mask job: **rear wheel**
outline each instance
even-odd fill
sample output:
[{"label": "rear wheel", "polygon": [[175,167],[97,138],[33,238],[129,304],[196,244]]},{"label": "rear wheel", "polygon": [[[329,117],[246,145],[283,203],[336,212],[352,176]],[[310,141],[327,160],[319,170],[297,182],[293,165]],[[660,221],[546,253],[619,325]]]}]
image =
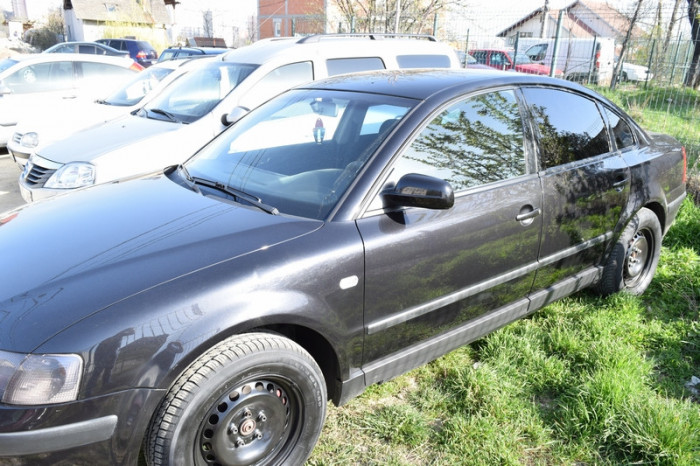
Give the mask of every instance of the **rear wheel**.
[{"label": "rear wheel", "polygon": [[297,344],[281,336],[261,333],[254,333],[232,337],[215,346],[199,358],[183,373],[170,390],[152,421],[147,436],[147,460],[152,465],[182,464],[189,465],[253,465],[302,464],[310,454],[320,434],[324,421],[326,405],[326,389],[322,373],[310,355]]},{"label": "rear wheel", "polygon": [[662,238],[662,230],[657,216],[650,210],[643,207],[632,219],[626,227],[612,251],[604,267],[602,276],[597,288],[600,294],[606,295],[621,291],[636,295],[642,294],[651,283],[658,263]]}]

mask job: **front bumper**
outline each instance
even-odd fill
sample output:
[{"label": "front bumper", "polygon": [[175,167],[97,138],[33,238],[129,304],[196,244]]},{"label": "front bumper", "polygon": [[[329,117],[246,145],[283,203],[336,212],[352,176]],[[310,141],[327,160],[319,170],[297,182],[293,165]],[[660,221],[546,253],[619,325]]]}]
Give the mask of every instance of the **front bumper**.
[{"label": "front bumper", "polygon": [[16,123],[10,124],[0,124],[0,148],[6,147],[8,142],[12,136]]},{"label": "front bumper", "polygon": [[116,414],[95,419],[53,427],[22,432],[0,433],[0,456],[19,456],[40,454],[69,449],[108,440],[113,436],[118,420]]},{"label": "front bumper", "polygon": [[52,162],[37,156],[38,165],[34,165],[31,161],[25,164],[18,180],[19,184],[20,193],[25,202],[29,203],[67,192],[73,190],[59,189],[53,189],[45,188],[44,185],[51,176],[62,164]]},{"label": "front bumper", "polygon": [[28,149],[20,145],[18,141],[21,139],[21,135],[16,134],[18,133],[14,133],[11,137],[7,142],[7,146],[8,151],[15,162],[22,168],[25,166],[29,158],[33,153],[33,151],[29,152],[28,153]]},{"label": "front bumper", "polygon": [[28,465],[82,464],[123,464],[136,465],[144,436],[152,415],[165,391],[152,389],[132,389],[100,397],[45,407],[32,407],[0,405],[0,463]]}]

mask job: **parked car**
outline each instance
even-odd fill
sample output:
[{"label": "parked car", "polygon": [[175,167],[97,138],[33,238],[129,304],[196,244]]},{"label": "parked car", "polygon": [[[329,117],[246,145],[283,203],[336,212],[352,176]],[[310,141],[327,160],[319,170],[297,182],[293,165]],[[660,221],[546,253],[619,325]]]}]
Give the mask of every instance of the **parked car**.
[{"label": "parked car", "polygon": [[59,43],[46,49],[43,53],[79,53],[99,55],[120,56],[124,57],[129,56],[128,52],[115,49],[107,45],[95,42],[86,42],[74,41],[72,42],[67,42]]},{"label": "parked car", "polygon": [[128,52],[130,57],[144,67],[149,67],[157,61],[158,53],[149,42],[142,40],[120,38],[118,39],[100,39],[95,42],[105,44],[115,49]]},{"label": "parked car", "polygon": [[394,69],[424,67],[460,67],[457,57],[450,46],[430,39],[394,39],[369,36],[351,38],[326,35],[261,41],[216,57],[199,60],[212,60],[173,83],[137,111],[99,126],[87,129],[36,152],[19,177],[21,195],[28,202],[89,185],[110,181],[156,169],[182,161],[220,132],[230,123],[227,116],[236,107],[253,108],[294,85],[333,75],[376,69]]},{"label": "parked car", "polygon": [[623,62],[622,67],[620,74],[620,81],[625,82],[646,82],[653,79],[653,74],[649,72],[649,68],[646,66]]},{"label": "parked car", "polygon": [[14,130],[17,121],[26,115],[38,113],[42,107],[53,102],[68,99],[74,99],[80,96],[97,96],[131,78],[134,72],[142,71],[142,67],[129,58],[83,54],[41,54],[30,55],[9,58],[0,63],[0,98],[0,148],[5,147]]},{"label": "parked car", "polygon": [[193,69],[191,60],[183,59],[157,64],[135,75],[127,82],[106,97],[98,99],[74,99],[44,106],[39,114],[32,114],[19,121],[11,138],[7,144],[7,148],[13,159],[20,167],[24,167],[31,156],[38,151],[83,129],[101,124],[138,109],[152,97],[181,75]]},{"label": "parked car", "polygon": [[[529,57],[523,54],[514,55],[513,50],[501,49],[477,49],[469,52],[475,59],[477,63],[493,68],[501,70],[511,70],[529,74],[549,76],[551,67],[531,62]],[[555,72],[555,77],[562,77],[562,73],[558,68]]]},{"label": "parked car", "polygon": [[615,55],[615,38],[598,38],[561,38],[558,47],[555,47],[555,39],[529,38],[519,38],[519,46],[533,62],[547,66],[551,66],[554,61],[556,48],[556,67],[562,70],[563,78],[578,82],[589,82],[604,85],[610,84],[613,74],[613,63]]},{"label": "parked car", "polygon": [[179,47],[171,47],[162,51],[158,59],[158,62],[189,57],[193,57],[211,55],[218,55],[229,51],[230,49],[219,47]]},{"label": "parked car", "polygon": [[303,464],[321,433],[328,398],[340,406],[370,385],[391,379],[588,286],[601,293],[643,293],[655,274],[661,243],[685,197],[686,159],[682,147],[668,136],[646,133],[615,105],[574,82],[509,72],[458,70],[391,72],[338,76],[292,90],[253,110],[182,165],[115,183],[104,184],[17,209],[0,217],[0,308],[4,320],[0,330],[0,455],[14,464],[136,464],[142,448],[148,464]]}]

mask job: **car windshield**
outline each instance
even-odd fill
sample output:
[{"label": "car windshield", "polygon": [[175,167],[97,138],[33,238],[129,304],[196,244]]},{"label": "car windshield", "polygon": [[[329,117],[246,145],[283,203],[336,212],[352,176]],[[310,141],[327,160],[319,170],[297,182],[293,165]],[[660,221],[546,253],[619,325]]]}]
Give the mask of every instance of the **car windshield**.
[{"label": "car windshield", "polygon": [[208,113],[230,92],[244,80],[258,65],[252,65],[215,61],[188,73],[180,78],[165,89],[148,104],[144,108],[138,115],[145,117],[185,123],[192,123]]},{"label": "car windshield", "polygon": [[399,120],[416,104],[414,100],[381,95],[321,90],[297,90],[291,91],[259,108],[241,120],[203,149],[184,165],[191,180],[203,179],[217,184],[221,191],[230,188],[253,196],[282,213],[316,219],[325,219],[362,168]]},{"label": "car windshield", "polygon": [[143,97],[154,89],[157,84],[173,71],[173,69],[151,67],[139,73],[138,73],[127,83],[107,98],[101,101],[103,104],[118,106],[130,106],[135,105],[143,99]]},{"label": "car windshield", "polygon": [[18,60],[7,58],[8,59],[0,60],[0,72],[1,72],[9,68],[19,62],[18,61]]}]

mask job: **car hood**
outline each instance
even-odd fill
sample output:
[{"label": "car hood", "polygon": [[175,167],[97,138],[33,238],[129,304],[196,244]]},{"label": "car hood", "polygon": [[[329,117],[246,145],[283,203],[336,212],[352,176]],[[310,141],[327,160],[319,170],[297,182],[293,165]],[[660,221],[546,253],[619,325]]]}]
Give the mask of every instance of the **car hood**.
[{"label": "car hood", "polygon": [[182,124],[140,117],[128,114],[98,125],[76,132],[69,137],[41,149],[38,155],[49,160],[59,163],[66,163],[76,161],[90,162],[104,154],[116,151],[129,146],[137,147],[140,142],[158,135],[170,133],[183,128]]},{"label": "car hood", "polygon": [[[68,137],[77,132],[95,125],[102,124],[117,117],[127,114],[134,107],[126,106],[118,106],[103,104],[90,100],[84,100],[77,102],[65,102],[61,105],[55,105],[43,110],[40,114],[24,118],[18,122],[15,131],[21,134],[29,132],[36,132],[39,136],[40,147],[44,147],[54,142]],[[69,119],[65,119],[65,115],[71,115]]]},{"label": "car hood", "polygon": [[0,215],[0,307],[0,349],[24,352],[32,351],[56,333],[112,304],[176,278],[210,266],[286,242],[320,228],[321,222],[269,214],[261,211],[201,195],[163,175],[138,178],[127,182],[106,184],[40,202]]}]

